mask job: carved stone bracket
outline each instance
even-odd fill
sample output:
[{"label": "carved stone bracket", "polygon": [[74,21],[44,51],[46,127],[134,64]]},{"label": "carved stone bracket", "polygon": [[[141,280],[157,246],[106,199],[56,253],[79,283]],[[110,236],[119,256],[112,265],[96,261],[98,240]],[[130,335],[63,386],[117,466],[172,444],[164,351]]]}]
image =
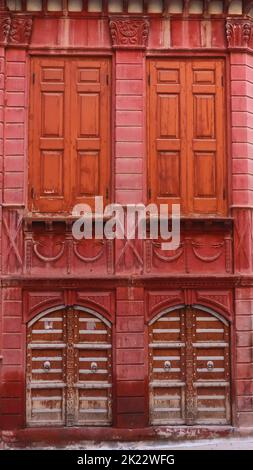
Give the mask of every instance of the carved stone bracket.
[{"label": "carved stone bracket", "polygon": [[0,44],[4,44],[4,46],[7,42],[8,37],[9,35],[11,24],[11,19],[10,17],[5,15],[6,14],[0,14]]},{"label": "carved stone bracket", "polygon": [[149,24],[148,20],[144,19],[125,17],[112,17],[109,23],[112,41],[113,46],[117,48],[145,48],[147,44],[148,37],[149,31]]},{"label": "carved stone bracket", "polygon": [[241,19],[239,18],[233,19],[232,18],[227,20],[226,25],[226,34],[228,46],[230,48],[246,48],[250,47],[250,43],[252,38],[252,22],[248,19]]},{"label": "carved stone bracket", "polygon": [[33,20],[31,16],[25,15],[21,15],[9,16],[5,14],[0,14],[0,44],[9,45],[24,46],[28,46],[30,42],[32,30]]}]

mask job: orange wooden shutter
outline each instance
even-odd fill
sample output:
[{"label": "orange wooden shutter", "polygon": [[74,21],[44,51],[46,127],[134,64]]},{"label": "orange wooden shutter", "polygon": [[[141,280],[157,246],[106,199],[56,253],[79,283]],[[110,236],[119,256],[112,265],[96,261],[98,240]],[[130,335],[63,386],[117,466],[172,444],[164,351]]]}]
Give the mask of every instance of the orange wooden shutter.
[{"label": "orange wooden shutter", "polygon": [[69,140],[69,117],[67,111],[69,99],[68,97],[69,89],[68,69],[67,64],[64,60],[52,59],[35,59],[32,64],[31,102],[30,125],[30,156],[29,189],[31,205],[32,209],[44,212],[50,212],[63,211],[67,209],[67,202],[69,198],[69,182],[67,178],[70,163],[68,155]]},{"label": "orange wooden shutter", "polygon": [[224,215],[226,207],[225,203],[224,132],[224,117],[225,113],[223,87],[222,85],[224,64],[222,60],[182,60],[178,61],[168,59],[160,61],[151,61],[150,66],[149,117],[149,175],[150,199],[159,203],[181,203],[181,212],[185,215],[203,214],[216,215]]},{"label": "orange wooden shutter", "polygon": [[110,120],[109,105],[109,63],[105,60],[100,60],[90,59],[88,60],[79,60],[73,61],[71,74],[73,82],[73,86],[71,92],[71,111],[70,115],[71,119],[72,153],[72,190],[73,204],[84,202],[94,207],[94,196],[99,195],[106,197],[106,193],[108,193],[109,155],[110,144],[109,139]]},{"label": "orange wooden shutter", "polygon": [[99,195],[108,196],[108,188],[110,153],[109,64],[107,60],[90,59],[80,60],[67,58],[63,59],[35,59],[32,63],[31,102],[30,113],[30,157],[29,186],[30,206],[33,211],[46,212],[71,212],[75,203],[87,203],[94,206],[94,196]]},{"label": "orange wooden shutter", "polygon": [[223,77],[223,61],[219,60],[200,60],[187,63],[188,97],[187,103],[188,107],[187,114],[189,121],[187,126],[188,136],[188,153],[189,197],[189,213],[224,214],[224,201],[225,197],[224,193],[225,189],[224,184],[224,144],[225,140],[224,131],[224,120],[225,112],[222,83]]},{"label": "orange wooden shutter", "polygon": [[185,104],[186,100],[185,91],[185,67],[184,63],[177,61],[160,61],[150,64],[150,97],[149,106],[150,162],[149,182],[151,193],[151,200],[160,203],[181,204],[184,209],[186,195],[186,170],[185,127]]}]

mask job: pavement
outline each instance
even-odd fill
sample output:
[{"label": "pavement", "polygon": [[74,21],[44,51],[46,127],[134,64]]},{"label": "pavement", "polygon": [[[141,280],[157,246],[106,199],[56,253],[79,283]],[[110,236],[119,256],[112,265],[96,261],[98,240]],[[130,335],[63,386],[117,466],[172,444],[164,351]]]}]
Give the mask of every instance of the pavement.
[{"label": "pavement", "polygon": [[[44,447],[37,445],[33,447],[29,447],[26,449],[36,449],[51,450],[55,449],[76,450],[138,450],[217,450],[253,450],[253,437],[243,437],[239,438],[230,438],[198,440],[192,440],[176,442],[169,442],[165,440],[158,440],[134,442],[98,442],[86,441],[65,447],[46,446]],[[8,450],[10,447],[2,443],[0,446],[0,450]]]}]

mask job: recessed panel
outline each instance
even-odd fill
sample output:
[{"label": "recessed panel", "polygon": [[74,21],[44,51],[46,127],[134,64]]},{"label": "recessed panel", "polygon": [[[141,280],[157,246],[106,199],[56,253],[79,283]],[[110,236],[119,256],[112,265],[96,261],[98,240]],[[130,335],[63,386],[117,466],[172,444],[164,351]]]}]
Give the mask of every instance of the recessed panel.
[{"label": "recessed panel", "polygon": [[179,152],[160,152],[158,158],[158,171],[159,193],[159,197],[180,197],[180,175]]},{"label": "recessed panel", "polygon": [[93,93],[87,94],[79,94],[79,137],[99,137],[99,114],[100,110],[99,103],[99,96],[97,93],[91,94]]},{"label": "recessed panel", "polygon": [[57,196],[63,196],[63,152],[59,151],[43,151],[41,157],[41,196],[48,196],[52,197]]},{"label": "recessed panel", "polygon": [[159,95],[158,100],[158,112],[159,136],[162,137],[177,139],[179,138],[180,131],[179,120],[179,95]]},{"label": "recessed panel", "polygon": [[43,67],[41,71],[42,75],[42,81],[45,82],[53,82],[51,81],[63,82],[64,80],[64,69],[62,68]]},{"label": "recessed panel", "polygon": [[41,137],[63,137],[63,104],[64,98],[62,93],[42,93],[42,122]]},{"label": "recessed panel", "polygon": [[100,78],[100,69],[95,69],[89,68],[91,69],[86,68],[88,69],[79,69],[78,80],[78,82],[95,82],[95,83],[99,82]]},{"label": "recessed panel", "polygon": [[172,83],[176,84],[179,83],[179,70],[177,69],[168,69],[166,70],[159,70],[158,73],[158,83]]},{"label": "recessed panel", "polygon": [[86,195],[94,196],[99,193],[99,156],[98,152],[80,152],[78,156],[78,173],[77,177],[78,185],[78,195]]},{"label": "recessed panel", "polygon": [[196,152],[194,156],[194,164],[195,182],[194,180],[195,197],[215,197],[216,191],[216,174],[215,153],[208,153]]},{"label": "recessed panel", "polygon": [[215,104],[213,95],[194,95],[194,138],[199,139],[207,138],[211,139],[215,139]]},{"label": "recessed panel", "polygon": [[193,73],[193,83],[196,84],[204,84],[202,85],[211,84],[215,84],[215,71],[213,70],[206,70],[202,69],[204,70],[194,70]]}]

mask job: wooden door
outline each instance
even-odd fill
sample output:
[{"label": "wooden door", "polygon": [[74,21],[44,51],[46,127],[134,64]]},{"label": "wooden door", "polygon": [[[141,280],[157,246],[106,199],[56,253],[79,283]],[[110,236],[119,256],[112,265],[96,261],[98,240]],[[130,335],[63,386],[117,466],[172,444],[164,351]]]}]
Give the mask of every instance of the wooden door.
[{"label": "wooden door", "polygon": [[87,312],[75,312],[76,318],[75,355],[75,396],[76,406],[75,425],[107,425],[111,424],[112,420],[111,410],[112,406],[111,402],[112,398],[112,372],[111,368],[112,352],[111,330],[109,322]]},{"label": "wooden door", "polygon": [[47,426],[64,425],[68,426],[81,425],[110,425],[112,420],[111,411],[112,379],[111,366],[111,331],[109,322],[92,313],[75,309],[62,309],[40,317],[28,325],[27,344],[27,425],[32,426]]},{"label": "wooden door", "polygon": [[149,62],[149,89],[148,112],[149,144],[149,200],[157,203],[180,204],[182,215],[206,214],[211,215],[224,215],[226,211],[225,149],[225,108],[223,83],[224,79],[224,62],[218,59],[193,60],[187,59],[179,60],[166,59]]},{"label": "wooden door", "polygon": [[186,424],[190,425],[197,424],[214,424],[221,425],[230,423],[230,371],[229,348],[229,327],[226,321],[205,311],[187,308],[168,313],[160,317],[149,326],[150,350],[150,421],[152,425],[163,424]]},{"label": "wooden door", "polygon": [[32,63],[32,70],[30,104],[29,137],[29,206],[33,211],[46,212],[70,212],[76,203],[86,203],[94,207],[94,197],[98,195],[108,197],[109,191],[110,133],[110,62],[105,59],[85,59],[65,58],[59,59],[51,58],[43,59],[33,58]]}]

